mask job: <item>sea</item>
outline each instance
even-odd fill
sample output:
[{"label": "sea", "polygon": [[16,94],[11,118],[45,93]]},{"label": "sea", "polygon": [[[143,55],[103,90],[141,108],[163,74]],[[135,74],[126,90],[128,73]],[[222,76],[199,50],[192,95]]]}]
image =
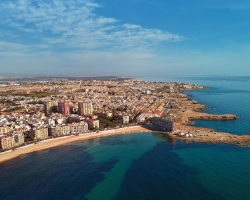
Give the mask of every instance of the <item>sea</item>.
[{"label": "sea", "polygon": [[[172,139],[162,133],[143,132],[109,136],[74,142],[52,148],[23,155],[0,164],[0,200],[7,200],[109,200],[217,200],[250,200],[250,147],[242,147],[225,144],[217,144],[190,142]],[[212,88],[207,90],[184,91],[193,99],[201,102],[206,105],[211,106],[204,112],[218,114],[235,114],[240,117],[234,121],[195,121],[195,126],[206,127],[239,135],[250,133],[250,106],[249,102],[250,96],[250,77],[187,77],[177,78],[155,77],[138,77],[138,79],[150,81],[162,81],[195,83]]]}]

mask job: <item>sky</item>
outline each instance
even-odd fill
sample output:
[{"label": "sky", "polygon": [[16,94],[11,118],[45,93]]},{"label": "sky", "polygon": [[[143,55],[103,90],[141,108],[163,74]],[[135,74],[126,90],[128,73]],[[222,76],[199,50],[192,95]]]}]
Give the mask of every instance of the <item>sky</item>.
[{"label": "sky", "polygon": [[167,76],[202,76],[227,75],[250,76],[250,0],[159,0],[44,0],[0,0],[0,76]]}]

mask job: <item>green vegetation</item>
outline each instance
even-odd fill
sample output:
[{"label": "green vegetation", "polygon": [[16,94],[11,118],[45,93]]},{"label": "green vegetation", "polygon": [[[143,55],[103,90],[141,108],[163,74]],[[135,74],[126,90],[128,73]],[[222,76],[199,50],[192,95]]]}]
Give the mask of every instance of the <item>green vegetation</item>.
[{"label": "green vegetation", "polygon": [[15,107],[15,108],[4,110],[4,112],[12,112],[23,109],[22,107]]},{"label": "green vegetation", "polygon": [[8,96],[12,95],[12,91],[7,91],[6,92],[2,92],[1,91],[0,96]]},{"label": "green vegetation", "polygon": [[137,122],[136,119],[137,118],[132,118],[134,119],[130,119],[129,122],[130,123],[132,124]]},{"label": "green vegetation", "polygon": [[169,88],[165,86],[166,87],[156,88],[155,91],[159,93],[160,92],[166,92],[167,88],[168,90]]},{"label": "green vegetation", "polygon": [[29,132],[27,135],[27,138],[25,138],[29,141],[34,141],[34,137],[32,133]]},{"label": "green vegetation", "polygon": [[30,97],[34,98],[32,97],[36,97],[40,98],[49,96],[53,95],[57,95],[59,93],[51,92],[37,92],[29,94],[22,94],[18,93],[16,94],[12,94],[12,91],[8,91],[0,93],[0,96],[11,96],[9,95],[16,96],[21,96]]},{"label": "green vegetation", "polygon": [[9,100],[0,100],[0,103],[5,104],[3,103],[11,104],[15,104],[15,103]]},{"label": "green vegetation", "polygon": [[88,128],[90,129],[88,130],[94,130],[95,129],[93,125],[94,124],[90,124]]},{"label": "green vegetation", "polygon": [[146,118],[145,122],[147,123],[151,123],[152,125],[153,119],[154,118]]},{"label": "green vegetation", "polygon": [[109,90],[108,95],[115,95],[115,92],[111,91],[110,92]]},{"label": "green vegetation", "polygon": [[109,128],[113,128],[119,125],[123,125],[122,120],[118,120],[117,118],[100,118],[99,121],[99,127],[100,129]]},{"label": "green vegetation", "polygon": [[29,102],[28,104],[36,105],[37,104],[43,104],[43,102],[41,101],[35,102],[37,101],[32,101],[34,102]]},{"label": "green vegetation", "polygon": [[35,92],[37,93],[27,94],[26,94],[22,96],[31,97],[36,97],[40,98],[49,96],[53,95],[57,95],[59,93],[51,92]]}]

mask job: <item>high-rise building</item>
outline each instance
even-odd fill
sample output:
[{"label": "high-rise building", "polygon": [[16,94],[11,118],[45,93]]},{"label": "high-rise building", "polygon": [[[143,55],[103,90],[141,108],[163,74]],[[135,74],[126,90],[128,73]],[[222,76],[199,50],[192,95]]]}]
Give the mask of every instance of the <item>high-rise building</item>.
[{"label": "high-rise building", "polygon": [[84,114],[93,114],[93,109],[92,102],[88,102],[90,103],[85,103],[85,111],[86,113]]},{"label": "high-rise building", "polygon": [[85,103],[81,102],[79,102],[78,105],[78,114],[82,116],[82,115],[87,114],[93,114],[93,109],[92,102]]},{"label": "high-rise building", "polygon": [[170,131],[175,131],[177,130],[177,126],[176,122],[175,122],[170,119],[166,119],[159,117],[154,117],[153,120],[153,124],[157,125],[165,130]]},{"label": "high-rise building", "polygon": [[58,105],[58,112],[64,115],[66,115],[70,114],[70,104],[67,102],[59,102]]},{"label": "high-rise building", "polygon": [[56,110],[57,104],[57,102],[55,101],[48,101],[50,102],[45,102],[44,105],[44,111],[46,115],[51,114],[51,113],[56,111],[57,109]]},{"label": "high-rise building", "polygon": [[84,116],[85,111],[85,107],[83,102],[79,102],[78,105],[78,115],[82,116],[83,114]]},{"label": "high-rise building", "polygon": [[53,113],[52,112],[52,102],[45,102],[44,105],[44,110],[46,115]]}]

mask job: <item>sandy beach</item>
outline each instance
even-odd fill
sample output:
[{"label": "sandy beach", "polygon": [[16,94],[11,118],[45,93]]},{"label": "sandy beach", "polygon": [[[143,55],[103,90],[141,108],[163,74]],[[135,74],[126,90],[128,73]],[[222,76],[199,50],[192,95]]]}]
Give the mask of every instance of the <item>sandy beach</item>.
[{"label": "sandy beach", "polygon": [[33,144],[25,146],[18,148],[14,151],[7,151],[0,154],[0,163],[14,158],[25,154],[53,147],[72,142],[80,140],[84,140],[94,138],[101,137],[118,134],[122,134],[140,132],[160,132],[165,134],[172,138],[189,141],[195,142],[216,143],[224,143],[237,145],[242,146],[246,146],[250,144],[250,135],[242,135],[240,136],[227,133],[217,132],[214,134],[215,131],[211,129],[191,126],[179,125],[179,130],[186,131],[191,131],[193,132],[199,128],[200,134],[208,134],[208,136],[200,137],[191,137],[187,138],[179,137],[173,134],[174,133],[165,132],[160,129],[151,126],[147,127],[137,126],[122,128],[113,130],[101,131],[98,133],[94,132],[85,134],[81,134],[78,136],[68,136],[46,140],[36,143],[38,144]]},{"label": "sandy beach", "polygon": [[18,148],[14,151],[10,151],[0,154],[0,163],[14,158],[24,154],[30,153],[32,152],[41,150],[57,146],[67,143],[76,141],[80,140],[84,140],[98,137],[107,136],[116,134],[120,134],[138,132],[147,132],[152,131],[148,129],[140,126],[132,126],[134,127],[129,127],[113,130],[102,131],[98,133],[93,132],[93,133],[84,134],[77,136],[68,136],[60,138],[56,138],[39,142],[39,143],[26,146],[19,148]]}]

